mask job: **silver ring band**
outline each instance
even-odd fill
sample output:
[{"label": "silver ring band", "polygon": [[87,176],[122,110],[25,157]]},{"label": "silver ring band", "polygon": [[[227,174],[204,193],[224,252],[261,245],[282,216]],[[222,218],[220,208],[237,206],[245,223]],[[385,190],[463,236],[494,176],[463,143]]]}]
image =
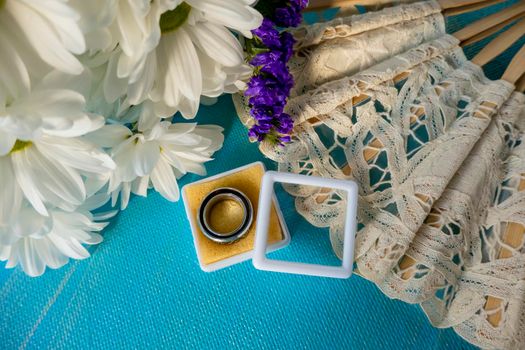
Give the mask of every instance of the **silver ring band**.
[{"label": "silver ring band", "polygon": [[[198,222],[201,230],[204,235],[211,240],[218,243],[233,243],[246,235],[253,221],[253,208],[252,204],[246,195],[237,189],[226,187],[213,190],[206,196],[201,203],[198,212]],[[230,232],[218,232],[209,224],[209,214],[214,205],[223,200],[234,200],[240,205],[243,211],[243,219],[239,226]]]}]

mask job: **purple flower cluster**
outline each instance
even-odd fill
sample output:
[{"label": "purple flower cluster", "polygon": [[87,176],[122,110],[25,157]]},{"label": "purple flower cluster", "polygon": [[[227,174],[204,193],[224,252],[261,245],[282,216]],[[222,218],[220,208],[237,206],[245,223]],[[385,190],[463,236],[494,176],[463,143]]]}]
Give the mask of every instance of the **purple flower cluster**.
[{"label": "purple flower cluster", "polygon": [[277,26],[282,27],[296,27],[301,23],[302,19],[302,11],[308,4],[308,0],[292,0],[284,7],[276,8],[275,12],[274,21]]},{"label": "purple flower cluster", "polygon": [[282,145],[290,140],[290,134],[293,128],[293,120],[284,110],[290,91],[294,84],[293,78],[289,71],[287,63],[293,54],[293,47],[295,40],[289,32],[280,32],[275,26],[284,27],[297,26],[301,21],[302,17],[301,12],[307,4],[307,0],[288,0],[285,7],[278,7],[271,19],[265,18],[260,27],[252,31],[254,35],[254,42],[251,48],[253,55],[249,63],[254,66],[254,74],[248,83],[248,88],[245,93],[249,97],[250,112],[255,121],[249,132],[249,136],[260,141],[269,140]]}]

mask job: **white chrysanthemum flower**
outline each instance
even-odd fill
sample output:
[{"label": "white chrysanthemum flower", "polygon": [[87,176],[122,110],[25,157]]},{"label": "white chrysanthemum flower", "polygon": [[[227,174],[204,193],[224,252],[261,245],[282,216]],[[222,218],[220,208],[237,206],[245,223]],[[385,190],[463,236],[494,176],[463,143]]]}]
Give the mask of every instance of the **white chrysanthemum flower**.
[{"label": "white chrysanthemum flower", "polygon": [[49,216],[44,216],[35,211],[31,205],[25,201],[22,203],[19,214],[11,219],[8,225],[0,226],[0,261],[7,261],[6,267],[10,268],[20,265],[26,274],[30,276],[40,276],[45,270],[46,266],[55,269],[65,265],[71,259],[84,259],[91,256],[83,244],[91,245],[100,243],[103,239],[99,233],[108,223],[97,221],[109,218],[113,213],[94,217],[90,212],[87,203],[98,207],[106,200],[95,199],[97,200],[87,202],[81,208],[77,208],[75,212],[66,212],[57,208],[48,209]]},{"label": "white chrysanthemum flower", "polygon": [[79,26],[83,33],[88,53],[95,53],[100,50],[108,50],[115,46],[115,39],[110,27],[116,14],[117,9],[116,2],[119,0],[69,0],[69,4],[81,15],[79,21]]},{"label": "white chrysanthemum flower", "polygon": [[[38,139],[31,141],[23,141],[17,140],[8,154],[0,157],[0,183],[4,184],[8,190],[0,195],[0,213],[9,212],[15,216],[20,207],[21,198],[25,197],[38,213],[44,216],[49,216],[46,206],[50,205],[66,211],[73,211],[86,200],[89,190],[86,186],[85,178],[93,174],[103,174],[108,173],[116,167],[113,160],[104,152],[95,145],[80,138],[65,138],[43,135]],[[0,225],[8,219],[0,217]]]},{"label": "white chrysanthemum flower", "polygon": [[[105,121],[103,117],[85,112],[85,97],[88,93],[90,81],[88,72],[84,72],[79,79],[56,71],[51,71],[29,92],[0,101],[0,183],[8,183],[11,190],[0,194],[0,208],[12,205],[12,197],[25,197],[41,215],[47,215],[46,204],[71,212],[86,199],[87,191],[85,181],[90,175],[107,173],[114,169],[115,165],[111,158],[99,147],[80,137],[103,126]],[[5,221],[0,215],[0,225]]]},{"label": "white chrysanthemum flower", "polygon": [[[148,99],[155,103],[155,114],[162,117],[168,117],[179,111],[186,117],[194,117],[197,111],[201,95],[215,97],[224,92],[235,92],[240,86],[238,80],[246,76],[250,69],[243,61],[243,51],[241,45],[230,29],[250,37],[250,30],[257,28],[262,20],[262,16],[250,6],[253,0],[167,0],[150,2],[144,7],[143,17],[138,16],[135,11],[118,11],[116,19],[121,27],[122,33],[133,31],[135,40],[127,40],[125,45],[119,44],[110,59],[105,84],[106,96],[111,102],[126,93],[129,104],[138,104]],[[132,9],[137,0],[120,0],[118,4],[124,3]],[[162,13],[159,17],[159,9]]]},{"label": "white chrysanthemum flower", "polygon": [[[109,102],[113,102],[125,94],[129,84],[129,90],[133,92],[133,84],[141,78],[142,70],[146,57],[158,44],[161,35],[159,23],[161,14],[174,6],[174,0],[94,0],[87,2],[83,0],[72,0],[74,7],[83,15],[81,23],[86,35],[89,52],[95,53],[101,51],[113,53],[110,62],[108,75],[104,84],[106,98]],[[133,99],[133,104],[138,104],[137,100]]]},{"label": "white chrysanthemum flower", "polygon": [[85,53],[86,47],[84,37],[78,23],[79,15],[65,0],[0,0],[0,63],[0,96],[3,90],[16,94],[30,89],[32,75],[40,77],[52,68],[71,74],[80,74],[83,70],[83,66],[74,55]]},{"label": "white chrysanthemum flower", "polygon": [[203,163],[211,160],[212,154],[221,148],[224,138],[221,127],[214,125],[197,125],[193,123],[179,123],[175,124],[166,121],[157,123],[151,130],[143,132],[133,132],[124,126],[120,125],[109,125],[89,135],[90,139],[107,147],[112,147],[111,153],[117,167],[110,177],[109,184],[109,190],[112,194],[113,206],[121,195],[121,209],[125,209],[131,193],[143,196],[147,196],[147,189],[151,186],[165,198],[171,201],[177,201],[179,197],[179,191],[177,179],[187,173],[205,175],[206,171]]},{"label": "white chrysanthemum flower", "polygon": [[29,90],[22,93],[11,93],[3,94],[0,88],[0,156],[7,154],[12,148],[17,139],[27,141],[37,139],[43,134],[64,137],[78,137],[103,126],[105,121],[103,117],[86,111],[86,98],[90,95],[91,72],[87,70],[77,76],[70,75],[54,70],[48,73]]},{"label": "white chrysanthemum flower", "polygon": [[14,147],[16,140],[29,140],[38,139],[43,134],[62,137],[77,137],[97,129],[104,125],[104,118],[83,112],[84,100],[83,96],[74,91],[65,89],[44,89],[16,100],[2,111],[0,106],[0,156],[4,156]]}]

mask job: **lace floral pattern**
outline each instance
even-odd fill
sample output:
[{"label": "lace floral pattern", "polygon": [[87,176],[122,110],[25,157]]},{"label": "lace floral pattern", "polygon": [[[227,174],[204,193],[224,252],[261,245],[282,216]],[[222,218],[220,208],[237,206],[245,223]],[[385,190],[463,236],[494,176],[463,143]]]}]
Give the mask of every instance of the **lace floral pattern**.
[{"label": "lace floral pattern", "polygon": [[[260,149],[265,155],[278,163],[279,170],[326,177],[355,180],[360,188],[356,258],[359,273],[379,286],[387,295],[412,303],[420,303],[436,327],[451,327],[472,343],[485,348],[516,348],[525,341],[525,263],[524,238],[508,242],[509,229],[525,229],[525,146],[522,142],[525,112],[525,96],[513,91],[513,86],[503,81],[489,81],[479,68],[466,59],[456,39],[445,34],[442,19],[434,2],[404,5],[370,14],[346,18],[302,29],[296,33],[301,42],[294,73],[300,83],[296,96],[288,102],[288,111],[296,121],[292,141],[284,148],[262,143]],[[335,190],[295,186],[284,186],[295,198],[296,210],[315,226],[329,228],[334,251],[339,255],[342,247],[341,234],[344,223],[344,195]],[[248,120],[242,97],[237,97],[236,102],[241,120]],[[368,49],[367,42],[387,41],[378,50]],[[394,43],[392,33],[402,33]],[[412,29],[407,23],[408,18],[415,24]]]},{"label": "lace floral pattern", "polygon": [[[441,326],[454,326],[458,332],[477,345],[489,347],[514,349],[522,346],[525,339],[525,307],[524,303],[525,289],[525,255],[523,231],[525,223],[525,193],[523,189],[525,182],[525,147],[523,136],[525,124],[525,95],[515,92],[502,108],[447,188],[418,233],[416,238],[407,252],[409,258],[417,261],[426,271],[422,275],[419,267],[403,276],[397,269],[396,277],[412,281],[399,284],[406,286],[432,286],[431,290],[420,291],[425,300],[422,305],[434,324]],[[448,243],[439,245],[432,243],[443,240]],[[514,229],[514,239],[508,235]]]},{"label": "lace floral pattern", "polygon": [[525,324],[523,316],[525,288],[523,284],[525,277],[525,255],[523,236],[515,242],[510,242],[506,239],[511,225],[525,225],[525,195],[519,188],[525,172],[525,148],[523,142],[525,107],[525,94],[514,93],[500,110],[468,156],[441,196],[434,204],[429,214],[405,253],[392,271],[392,275],[382,281],[380,285],[385,293],[412,302],[421,302],[432,323],[439,327],[454,326],[457,331],[470,341],[482,347],[515,349],[524,342],[523,331]]},{"label": "lace floral pattern", "polygon": [[297,48],[300,49],[322,43],[337,38],[348,37],[367,32],[383,27],[391,26],[403,22],[407,22],[420,19],[435,14],[439,14],[441,11],[440,5],[435,1],[425,1],[412,4],[404,4],[378,11],[357,15],[345,17],[338,17],[328,22],[316,23],[298,28],[294,30],[294,36],[297,41]]},{"label": "lace floral pattern", "polygon": [[290,63],[292,73],[295,79],[295,85],[292,93],[292,97],[301,94],[324,83],[345,77],[368,68],[381,61],[430,40],[437,38],[446,28],[437,3],[431,2],[423,2],[411,6],[405,5],[370,13],[343,18],[336,18],[327,24],[321,23],[299,28],[292,32],[297,39],[296,49],[297,53]]}]

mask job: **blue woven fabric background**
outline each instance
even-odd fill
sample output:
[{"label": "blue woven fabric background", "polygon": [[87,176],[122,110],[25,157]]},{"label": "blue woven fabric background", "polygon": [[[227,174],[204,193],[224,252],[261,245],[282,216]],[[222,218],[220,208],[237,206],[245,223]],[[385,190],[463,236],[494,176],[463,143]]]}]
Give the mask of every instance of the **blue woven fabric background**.
[{"label": "blue woven fabric background", "polygon": [[[169,203],[152,191],[148,198],[133,197],[127,210],[118,215],[104,233],[104,242],[91,249],[92,258],[82,261],[73,261],[62,269],[49,271],[39,278],[26,277],[20,269],[6,270],[0,265],[0,349],[158,348],[163,347],[208,349],[239,348],[262,348],[267,349],[300,348],[327,349],[333,348],[406,349],[466,349],[473,348],[450,329],[436,329],[431,326],[419,306],[388,299],[371,283],[357,276],[344,280],[339,280],[281,274],[258,271],[248,262],[212,273],[204,273],[199,268],[189,227],[182,202]],[[229,96],[224,96],[215,106],[202,108],[197,119],[200,123],[215,123],[225,127],[225,146],[207,166],[210,176],[254,161],[263,160],[269,169],[274,165],[261,157],[256,145],[248,142],[245,129],[239,122]],[[271,255],[283,259],[333,264],[337,262],[331,251],[327,232],[313,228],[294,212],[292,199],[281,192],[279,200],[293,238],[292,246]],[[490,10],[448,19],[451,32],[506,4],[494,6]],[[496,79],[519,46],[515,44],[503,57],[487,67],[487,75]],[[180,181],[181,186],[201,178],[190,174]],[[479,49],[479,45],[466,50],[470,57]]]}]

